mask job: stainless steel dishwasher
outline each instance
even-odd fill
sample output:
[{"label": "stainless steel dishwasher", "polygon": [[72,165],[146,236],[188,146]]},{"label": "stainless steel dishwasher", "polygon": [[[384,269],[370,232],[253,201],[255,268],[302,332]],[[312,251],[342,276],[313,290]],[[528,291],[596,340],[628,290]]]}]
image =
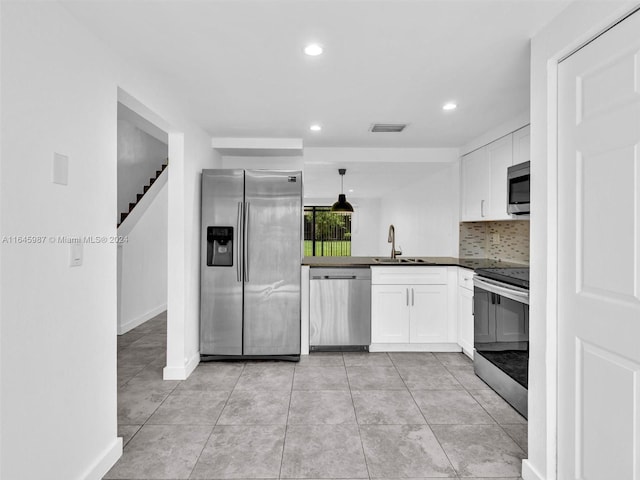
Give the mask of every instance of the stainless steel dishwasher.
[{"label": "stainless steel dishwasher", "polygon": [[368,351],[371,337],[371,272],[369,267],[337,267],[335,268],[312,268],[310,274],[310,351]]}]

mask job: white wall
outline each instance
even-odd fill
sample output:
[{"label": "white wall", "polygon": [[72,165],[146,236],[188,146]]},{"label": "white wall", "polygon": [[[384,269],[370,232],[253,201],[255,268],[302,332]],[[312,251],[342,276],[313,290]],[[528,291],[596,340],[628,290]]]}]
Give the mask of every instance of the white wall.
[{"label": "white wall", "polygon": [[[69,245],[46,242],[40,245],[3,245],[1,280],[2,298],[2,346],[0,395],[2,399],[2,469],[0,477],[8,479],[79,479],[91,472],[97,462],[113,460],[122,448],[116,436],[116,244],[85,244],[83,266],[69,268]],[[53,4],[2,4],[2,180],[1,199],[3,235],[115,235],[116,183],[116,109],[114,77],[106,73],[114,68],[114,60]],[[69,155],[69,184],[65,186],[51,184],[52,152]]]},{"label": "white wall", "polygon": [[118,334],[123,334],[167,309],[167,243],[168,227],[167,223],[168,189],[166,182],[140,218],[126,236],[126,240],[118,247],[119,281],[119,291]]},{"label": "white wall", "polygon": [[[189,359],[197,354],[199,279],[199,169],[216,165],[208,135],[183,116],[175,95],[161,83],[161,76],[121,61],[55,2],[1,3],[1,97],[2,163],[0,167],[0,225],[3,235],[116,235],[116,155],[118,86],[166,120],[170,151],[176,155],[169,178],[169,250],[174,274],[170,287],[169,324],[168,364],[185,375]],[[69,268],[69,245],[46,242],[40,245],[2,245],[0,281],[1,310],[0,341],[0,424],[0,478],[70,480],[101,477],[121,454],[121,443],[116,436],[116,243],[85,243],[83,266]],[[51,184],[52,152],[70,155],[68,186]]]},{"label": "white wall", "polygon": [[456,256],[458,251],[459,221],[459,165],[457,149],[400,149],[312,148],[305,151],[305,205],[330,205],[335,202],[340,191],[340,179],[338,168],[348,169],[344,178],[344,190],[348,200],[354,207],[352,246],[352,256],[390,256],[391,246],[387,242],[389,224],[395,224],[397,244],[403,247],[403,255],[422,256]]},{"label": "white wall", "polygon": [[[365,256],[381,254],[378,249],[379,241],[379,236],[381,231],[380,224],[380,217],[381,203],[379,198],[370,198],[360,199],[356,198],[350,201],[354,207],[354,213],[352,216],[352,237],[351,248],[353,256]],[[334,198],[330,204],[335,202],[338,198]]]},{"label": "white wall", "polygon": [[422,176],[408,181],[406,186],[381,198],[379,245],[379,254],[390,255],[390,246],[387,242],[388,225],[393,224],[395,228],[396,246],[402,246],[403,256],[457,256],[459,228],[459,170],[456,163],[450,164],[427,164]]},{"label": "white wall", "polygon": [[252,156],[222,156],[221,168],[267,169],[303,171],[303,159],[299,156],[285,157],[273,156],[275,157]]},{"label": "white wall", "polygon": [[329,162],[333,164],[354,163],[362,162],[367,163],[421,163],[454,161],[458,154],[458,149],[452,148],[370,148],[348,147],[312,147],[304,149],[304,155],[305,163],[325,163]]},{"label": "white wall", "polygon": [[[184,259],[183,274],[169,279],[174,282],[174,291],[184,293],[183,311],[178,302],[171,303],[171,296],[168,305],[169,322],[168,326],[172,331],[168,338],[171,339],[171,334],[182,341],[173,341],[168,344],[167,361],[164,378],[182,380],[187,378],[199,362],[200,288],[201,179],[201,170],[211,168],[221,168],[221,158],[210,148],[211,137],[200,130],[192,134],[192,141],[185,144],[185,155],[184,172],[182,176],[184,188],[181,216],[183,221],[169,214],[169,228],[174,230],[175,236],[183,236],[183,241],[170,244],[169,249],[174,246],[173,255]],[[178,181],[171,183],[172,165],[169,178],[169,201],[171,205],[172,189]],[[171,322],[171,316],[176,316],[183,321]],[[170,271],[177,262],[170,266]],[[171,282],[169,288],[171,292]]]},{"label": "white wall", "polygon": [[556,414],[571,414],[571,412],[556,412],[556,316],[557,256],[570,254],[574,252],[558,252],[556,248],[557,238],[556,224],[557,220],[556,135],[556,81],[557,61],[611,24],[637,5],[637,1],[616,1],[594,2],[587,0],[576,0],[532,39],[531,80],[531,152],[532,188],[530,294],[530,318],[529,423],[529,439],[528,460],[523,463],[523,479],[528,480],[556,480]]}]

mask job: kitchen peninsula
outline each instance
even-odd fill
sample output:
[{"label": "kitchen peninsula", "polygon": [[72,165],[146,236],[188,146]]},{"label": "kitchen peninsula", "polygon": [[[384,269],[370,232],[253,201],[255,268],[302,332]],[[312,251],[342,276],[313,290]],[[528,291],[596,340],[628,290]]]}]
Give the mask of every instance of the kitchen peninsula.
[{"label": "kitchen peninsula", "polygon": [[478,258],[434,257],[408,257],[404,258],[400,256],[396,258],[397,262],[390,262],[390,257],[368,256],[353,256],[330,257],[327,256],[323,257],[304,257],[301,265],[312,267],[347,267],[370,266],[443,266],[461,267],[469,269],[484,268],[513,267],[521,267],[523,264],[492,259]]},{"label": "kitchen peninsula", "polygon": [[347,317],[349,313],[340,313],[340,302],[344,302],[346,297],[339,292],[335,299],[321,298],[330,294],[328,290],[311,286],[313,269],[330,267],[336,269],[371,268],[371,290],[370,305],[349,305],[350,309],[371,309],[371,341],[367,348],[373,352],[413,351],[432,352],[464,352],[468,357],[473,358],[473,278],[475,269],[485,268],[524,267],[520,264],[492,259],[445,257],[401,257],[395,258],[362,256],[346,257],[304,257],[302,264],[302,354],[309,353],[309,332],[319,328],[317,305],[334,304],[332,321],[339,322],[336,318]]}]

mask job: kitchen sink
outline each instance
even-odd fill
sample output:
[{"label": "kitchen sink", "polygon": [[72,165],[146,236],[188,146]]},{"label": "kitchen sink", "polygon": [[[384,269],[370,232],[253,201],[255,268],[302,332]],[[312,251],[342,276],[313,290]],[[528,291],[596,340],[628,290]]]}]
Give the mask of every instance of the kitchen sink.
[{"label": "kitchen sink", "polygon": [[401,258],[380,257],[376,258],[372,258],[374,262],[380,264],[416,264],[431,265],[435,264],[428,262],[423,259],[419,258],[411,258],[407,257]]},{"label": "kitchen sink", "polygon": [[397,264],[406,263],[406,259],[399,258],[395,258],[386,257],[382,258],[373,258],[374,263],[389,264]]}]

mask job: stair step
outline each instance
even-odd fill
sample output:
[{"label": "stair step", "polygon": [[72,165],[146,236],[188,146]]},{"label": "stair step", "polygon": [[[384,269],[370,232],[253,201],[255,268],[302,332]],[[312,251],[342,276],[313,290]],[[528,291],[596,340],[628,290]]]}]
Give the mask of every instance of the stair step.
[{"label": "stair step", "polygon": [[162,164],[161,169],[155,172],[155,177],[150,178],[149,183],[143,187],[143,192],[136,194],[136,203],[129,203],[129,211],[121,213],[120,222],[118,225],[118,228],[135,207],[139,203],[143,197],[158,178],[168,166],[169,159],[167,157],[166,162]]}]

